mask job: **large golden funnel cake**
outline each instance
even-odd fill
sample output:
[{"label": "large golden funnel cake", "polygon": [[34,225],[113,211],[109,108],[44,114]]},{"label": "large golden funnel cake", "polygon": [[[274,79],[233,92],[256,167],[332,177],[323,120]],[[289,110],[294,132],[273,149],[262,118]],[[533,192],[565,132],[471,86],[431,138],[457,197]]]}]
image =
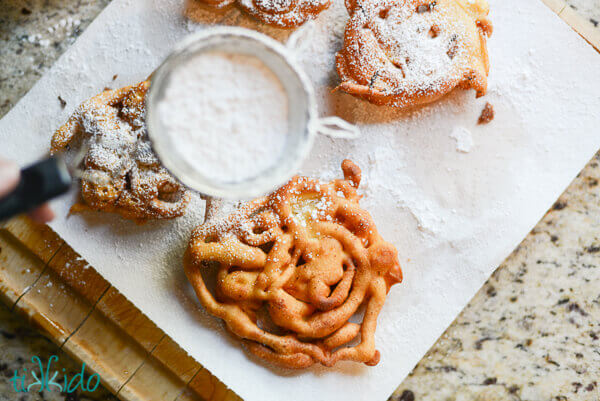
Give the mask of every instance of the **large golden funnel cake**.
[{"label": "large golden funnel cake", "polygon": [[357,190],[360,180],[360,169],[348,159],[342,163],[344,178],[325,183],[306,177],[295,177],[271,195],[248,202],[226,217],[210,218],[194,231],[184,258],[185,271],[200,301],[209,313],[224,320],[228,329],[240,339],[251,353],[275,364],[291,368],[306,368],[316,363],[331,366],[342,359],[374,365],[381,359],[374,340],[377,318],[391,286],[403,279],[395,248],[381,238],[369,213],[360,208]]}]

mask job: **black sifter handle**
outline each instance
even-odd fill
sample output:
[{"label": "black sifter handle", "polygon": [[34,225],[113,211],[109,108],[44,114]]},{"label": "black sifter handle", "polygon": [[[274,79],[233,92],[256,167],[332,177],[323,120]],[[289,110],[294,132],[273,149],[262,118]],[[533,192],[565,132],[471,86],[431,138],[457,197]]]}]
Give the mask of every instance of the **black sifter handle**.
[{"label": "black sifter handle", "polygon": [[15,190],[6,196],[0,199],[0,221],[4,220],[13,216],[30,211],[47,201],[68,191],[71,184],[71,178],[64,161],[61,158],[53,157],[46,159],[29,166],[21,171],[20,181]]}]

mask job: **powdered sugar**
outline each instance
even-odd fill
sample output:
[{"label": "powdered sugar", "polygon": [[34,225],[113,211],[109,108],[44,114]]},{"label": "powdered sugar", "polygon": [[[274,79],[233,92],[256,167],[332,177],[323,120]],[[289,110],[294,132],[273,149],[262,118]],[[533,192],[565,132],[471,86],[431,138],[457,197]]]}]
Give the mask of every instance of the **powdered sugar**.
[{"label": "powdered sugar", "polygon": [[100,106],[84,104],[79,111],[81,124],[84,132],[88,135],[87,144],[89,148],[87,158],[95,164],[98,169],[109,173],[114,177],[121,175],[123,172],[130,168],[131,159],[125,156],[134,153],[139,133],[133,131],[129,125],[118,117],[118,109],[109,106],[101,105]]},{"label": "powdered sugar", "polygon": [[450,137],[456,141],[456,150],[459,152],[466,153],[470,152],[474,144],[471,132],[464,127],[460,126],[455,126],[450,133]]},{"label": "powdered sugar", "polygon": [[[159,167],[157,171],[151,170],[146,171],[145,166],[158,166],[159,162],[151,149],[143,122],[131,123],[122,118],[118,108],[107,105],[100,104],[93,99],[82,104],[74,114],[81,127],[83,137],[78,139],[74,152],[69,152],[70,163],[75,170],[75,174],[82,179],[99,184],[105,184],[115,179],[122,177],[129,171],[135,168],[137,174],[161,174],[165,170]],[[137,119],[141,119],[145,110],[141,109],[138,113]],[[83,160],[85,167],[80,164]]]},{"label": "powdered sugar", "polygon": [[[248,7],[252,7],[252,2],[259,8],[264,10],[268,10],[276,14],[280,14],[284,12],[288,11],[293,3],[291,0],[257,0],[253,1],[245,0],[241,0],[241,3],[246,5]],[[315,2],[315,0],[307,0],[310,2]]]},{"label": "powdered sugar", "polygon": [[158,111],[167,135],[172,136],[177,153],[208,179],[223,182],[240,182],[255,176],[274,165],[282,154],[286,141],[288,106],[287,95],[281,83],[272,71],[260,60],[252,56],[213,51],[196,56],[179,66],[172,74],[165,96],[158,105]]},{"label": "powdered sugar", "polygon": [[411,6],[391,7],[387,13],[382,13],[371,22],[370,26],[384,49],[393,65],[397,67],[397,72],[410,90],[431,89],[441,85],[457,72],[466,55],[464,47],[459,45],[460,38],[456,29],[447,29],[451,19],[444,11],[432,11],[426,10],[416,13]]},{"label": "powdered sugar", "polygon": [[276,26],[289,28],[304,23],[308,20],[315,18],[318,14],[330,5],[331,0],[238,0],[239,4],[244,10],[252,15],[256,18],[269,24]]}]

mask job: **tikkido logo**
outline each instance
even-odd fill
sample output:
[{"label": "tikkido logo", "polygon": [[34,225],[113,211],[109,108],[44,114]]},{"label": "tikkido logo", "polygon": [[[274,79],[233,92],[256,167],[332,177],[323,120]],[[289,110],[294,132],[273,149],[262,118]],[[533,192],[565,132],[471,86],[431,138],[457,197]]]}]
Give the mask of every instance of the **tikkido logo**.
[{"label": "tikkido logo", "polygon": [[44,365],[38,356],[33,356],[30,361],[38,366],[39,370],[31,369],[29,371],[24,367],[22,376],[16,369],[13,376],[10,380],[14,390],[19,393],[35,392],[52,391],[56,391],[69,394],[74,392],[79,388],[85,392],[92,392],[96,390],[100,383],[100,379],[99,375],[95,373],[89,376],[86,381],[84,374],[85,372],[85,363],[82,364],[81,371],[73,376],[70,380],[64,369],[62,369],[63,377],[59,378],[59,372],[55,371],[51,373],[51,365],[59,359],[56,355],[52,355],[48,360],[47,364],[44,368]]}]

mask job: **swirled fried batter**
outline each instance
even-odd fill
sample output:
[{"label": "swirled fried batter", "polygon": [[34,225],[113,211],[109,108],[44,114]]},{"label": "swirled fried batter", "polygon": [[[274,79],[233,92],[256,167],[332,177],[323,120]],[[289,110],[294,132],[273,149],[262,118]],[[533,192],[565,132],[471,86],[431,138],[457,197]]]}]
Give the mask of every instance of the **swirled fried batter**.
[{"label": "swirled fried batter", "polygon": [[[241,339],[250,352],[273,363],[290,368],[305,368],[317,363],[330,366],[343,359],[373,365],[378,363],[380,356],[375,346],[374,337],[378,316],[390,287],[403,279],[395,248],[381,238],[370,215],[359,207],[357,189],[360,182],[360,169],[348,159],[342,163],[344,178],[325,183],[305,177],[294,177],[289,183],[270,195],[247,203],[224,219],[209,219],[194,231],[184,258],[185,271],[201,303],[211,314],[224,320],[229,330]],[[216,266],[216,283],[210,284],[207,271]],[[362,322],[352,322],[357,318],[362,313]]]},{"label": "swirled fried batter", "polygon": [[478,97],[486,94],[489,65],[486,40],[492,32],[492,25],[488,18],[489,7],[485,0],[346,0],[346,6],[351,17],[346,29],[343,48],[336,56],[337,70],[342,82],[338,87],[346,92],[365,99],[375,104],[408,107],[433,102],[458,86],[464,89],[474,88]]},{"label": "swirled fried batter", "polygon": [[177,217],[183,214],[189,201],[189,195],[183,186],[172,177],[161,165],[151,149],[146,133],[144,118],[145,108],[145,97],[149,84],[147,80],[137,85],[114,90],[107,90],[83,103],[63,126],[52,135],[51,154],[68,150],[79,153],[82,157],[75,157],[74,166],[81,179],[81,200],[72,207],[71,212],[93,210],[117,213],[123,217],[141,222],[152,219],[168,219]]}]

